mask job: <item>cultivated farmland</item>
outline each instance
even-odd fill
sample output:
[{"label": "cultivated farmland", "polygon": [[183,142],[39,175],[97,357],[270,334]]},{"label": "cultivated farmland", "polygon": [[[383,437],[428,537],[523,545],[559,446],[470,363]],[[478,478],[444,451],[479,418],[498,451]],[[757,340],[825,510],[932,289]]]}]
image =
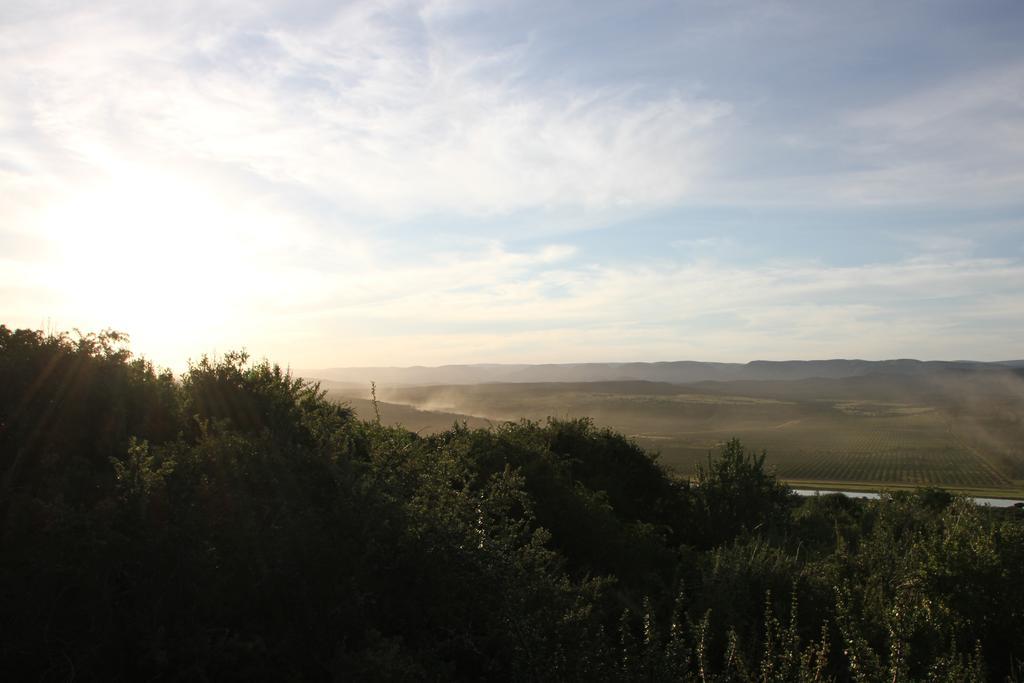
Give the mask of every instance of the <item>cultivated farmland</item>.
[{"label": "cultivated farmland", "polygon": [[[649,382],[512,383],[382,388],[379,393],[386,406],[381,418],[421,431],[436,431],[462,419],[474,426],[506,420],[586,417],[627,434],[649,450],[660,453],[661,461],[683,476],[691,476],[717,447],[735,435],[751,449],[768,452],[766,462],[784,479],[797,484],[876,487],[932,485],[992,495],[1018,495],[1024,486],[1024,431],[1020,424],[1021,405],[1015,392],[979,385],[887,383],[876,379],[824,384],[801,382],[718,382],[684,385]],[[366,393],[349,388],[334,395],[365,400]],[[370,405],[356,400],[361,415]]]}]

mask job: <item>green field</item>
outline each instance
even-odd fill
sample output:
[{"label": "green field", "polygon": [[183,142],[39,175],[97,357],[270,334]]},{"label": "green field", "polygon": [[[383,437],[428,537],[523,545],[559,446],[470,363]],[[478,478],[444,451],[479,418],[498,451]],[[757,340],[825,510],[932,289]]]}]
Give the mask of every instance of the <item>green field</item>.
[{"label": "green field", "polygon": [[952,432],[941,415],[933,412],[920,415],[887,417],[815,416],[786,423],[771,428],[712,431],[696,434],[636,435],[637,440],[647,446],[661,451],[664,461],[682,472],[692,472],[696,464],[704,460],[709,449],[731,436],[736,436],[755,449],[768,451],[767,461],[783,479],[825,482],[870,482],[882,484],[928,485],[978,489],[1013,489],[1016,485],[1009,477],[979,455]]},{"label": "green field", "polygon": [[[751,449],[767,451],[767,463],[784,480],[807,486],[889,487],[938,486],[981,495],[1010,496],[1024,494],[1024,435],[1015,398],[990,391],[911,391],[847,385],[812,398],[806,384],[782,382],[675,385],[645,382],[493,384],[391,388],[380,389],[382,420],[423,432],[439,431],[462,419],[476,427],[506,420],[589,417],[597,423],[624,432],[649,450],[659,453],[662,462],[684,476],[691,476],[717,447],[735,435]],[[352,402],[359,415],[372,417],[372,403],[350,389],[334,394]],[[728,393],[739,389],[750,395]]]}]

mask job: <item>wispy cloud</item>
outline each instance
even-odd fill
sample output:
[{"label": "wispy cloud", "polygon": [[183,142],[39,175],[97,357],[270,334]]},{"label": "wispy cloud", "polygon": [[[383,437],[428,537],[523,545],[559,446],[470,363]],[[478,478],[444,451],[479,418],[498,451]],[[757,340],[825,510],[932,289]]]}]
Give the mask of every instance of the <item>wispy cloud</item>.
[{"label": "wispy cloud", "polygon": [[[1016,334],[1024,332],[1024,307],[1014,294],[1024,282],[1024,265],[1011,260],[919,258],[893,264],[838,268],[800,264],[741,269],[718,262],[638,266],[548,265],[542,259],[494,251],[462,255],[456,264],[437,263],[420,268],[376,272],[383,287],[369,286],[378,296],[361,299],[354,297],[336,309],[313,309],[310,314],[327,326],[342,321],[362,321],[353,331],[358,347],[375,349],[359,359],[367,364],[391,362],[451,362],[455,360],[585,360],[706,358],[724,360],[805,356],[899,356],[908,347],[930,357],[964,357],[964,348],[977,348],[980,335],[970,330],[970,321],[989,320]],[[1013,335],[985,341],[986,357],[1013,356]],[[462,348],[468,338],[483,345],[460,356],[448,356],[448,348]],[[538,340],[562,338],[546,348]],[[527,275],[527,263],[541,267]]]},{"label": "wispy cloud", "polygon": [[858,134],[852,153],[879,169],[859,174],[865,182],[859,190],[865,198],[889,202],[930,201],[969,204],[981,201],[1014,202],[1019,200],[1019,188],[1024,186],[1024,61],[1011,64],[1002,64],[966,74],[958,74],[937,84],[921,88],[878,105],[851,112],[845,120]]},{"label": "wispy cloud", "polygon": [[727,103],[688,98],[674,91],[635,96],[633,89],[574,86],[558,92],[538,92],[516,83],[516,52],[475,54],[459,48],[457,40],[430,27],[429,12],[408,15],[359,4],[310,26],[264,26],[264,16],[240,8],[230,24],[220,12],[200,27],[165,16],[96,10],[8,24],[5,72],[17,74],[3,91],[11,116],[42,142],[20,153],[20,165],[36,174],[78,170],[82,176],[105,171],[113,159],[130,158],[147,163],[221,167],[330,198],[345,210],[378,220],[402,218],[440,211],[483,214],[540,206],[605,206],[663,204],[680,198],[709,162],[705,132],[730,111]]},{"label": "wispy cloud", "polygon": [[[217,2],[160,4],[7,2],[0,10],[0,294],[9,323],[125,327],[149,353],[165,359],[248,343],[301,365],[506,360],[803,357],[826,355],[1013,356],[1024,313],[1014,295],[1024,288],[1020,187],[1024,186],[1024,57],[1018,41],[1024,13],[1010,6],[998,18],[975,16],[944,1],[915,12],[876,2],[814,5],[654,3],[641,12],[628,3],[597,2],[585,9],[548,3],[387,2]],[[904,230],[897,214],[910,207],[968,217]],[[621,247],[643,221],[651,225],[641,257]],[[808,206],[817,225],[784,233]],[[736,211],[727,222],[702,221],[718,206]]]}]

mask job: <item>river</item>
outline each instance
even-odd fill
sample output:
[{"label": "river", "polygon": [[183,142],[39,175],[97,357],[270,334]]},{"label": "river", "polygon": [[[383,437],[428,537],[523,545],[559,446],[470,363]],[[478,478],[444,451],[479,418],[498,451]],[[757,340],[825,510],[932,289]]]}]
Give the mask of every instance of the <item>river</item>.
[{"label": "river", "polygon": [[[812,496],[816,494],[839,494],[850,497],[874,499],[880,498],[880,494],[876,492],[831,490],[805,489],[791,489],[797,494],[803,496]],[[1022,501],[1011,499],[1007,499],[980,497],[969,497],[974,503],[981,505],[989,505],[993,507],[1011,507]]]}]

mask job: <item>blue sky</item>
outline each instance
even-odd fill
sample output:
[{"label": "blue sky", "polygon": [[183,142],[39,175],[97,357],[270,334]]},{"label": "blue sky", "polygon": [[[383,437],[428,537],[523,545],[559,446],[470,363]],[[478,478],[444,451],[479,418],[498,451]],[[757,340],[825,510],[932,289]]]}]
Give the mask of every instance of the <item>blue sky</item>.
[{"label": "blue sky", "polygon": [[6,325],[124,329],[136,350],[177,369],[191,356],[242,347],[296,367],[503,362],[552,362],[691,359],[725,361],[823,357],[1017,359],[1024,333],[1024,3],[980,2],[352,2],[3,3],[0,12],[0,311]]}]

